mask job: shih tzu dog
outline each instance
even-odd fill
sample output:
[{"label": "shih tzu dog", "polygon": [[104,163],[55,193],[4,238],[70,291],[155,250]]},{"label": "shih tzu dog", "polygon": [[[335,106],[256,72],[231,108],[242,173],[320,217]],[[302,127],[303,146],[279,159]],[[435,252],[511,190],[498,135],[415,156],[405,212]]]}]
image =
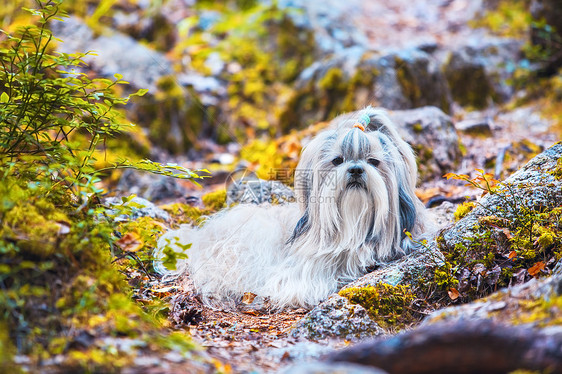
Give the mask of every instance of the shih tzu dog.
[{"label": "shih tzu dog", "polygon": [[286,205],[262,205],[242,204],[223,211],[210,218],[199,228],[184,226],[177,230],[168,232],[159,241],[156,257],[163,258],[163,248],[167,247],[179,252],[190,242],[186,260],[178,260],[176,271],[169,271],[156,264],[157,269],[168,277],[189,276],[205,303],[217,307],[231,307],[237,304],[245,293],[251,293],[268,298],[272,306],[278,309],[297,306],[314,306],[345,284],[364,274],[369,267],[398,257],[416,247],[405,232],[415,236],[424,230],[425,218],[424,207],[414,193],[417,177],[415,156],[409,145],[403,140],[383,110],[368,107],[362,110],[336,117],[327,129],[317,135],[304,149],[295,174],[295,189],[297,202]]}]

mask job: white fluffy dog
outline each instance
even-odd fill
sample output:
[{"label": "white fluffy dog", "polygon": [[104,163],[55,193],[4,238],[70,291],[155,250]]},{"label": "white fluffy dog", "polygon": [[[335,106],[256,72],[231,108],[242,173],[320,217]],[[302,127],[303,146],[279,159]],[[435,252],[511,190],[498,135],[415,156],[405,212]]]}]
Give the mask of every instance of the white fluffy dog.
[{"label": "white fluffy dog", "polygon": [[192,242],[192,247],[184,251],[189,259],[178,261],[176,271],[162,271],[169,276],[189,275],[205,303],[213,306],[230,307],[239,303],[242,295],[249,292],[268,298],[273,306],[279,309],[290,306],[313,306],[348,282],[364,274],[368,267],[397,257],[415,247],[403,232],[407,231],[415,235],[423,230],[425,215],[423,206],[414,193],[417,176],[415,157],[409,145],[401,139],[384,111],[369,107],[362,110],[337,117],[326,130],[320,133],[304,148],[295,176],[296,204],[271,206],[242,204],[221,212],[207,220],[201,228],[195,228],[185,225],[177,230],[168,232],[160,239],[156,255],[162,259],[162,248],[167,246],[181,253],[181,247]]}]

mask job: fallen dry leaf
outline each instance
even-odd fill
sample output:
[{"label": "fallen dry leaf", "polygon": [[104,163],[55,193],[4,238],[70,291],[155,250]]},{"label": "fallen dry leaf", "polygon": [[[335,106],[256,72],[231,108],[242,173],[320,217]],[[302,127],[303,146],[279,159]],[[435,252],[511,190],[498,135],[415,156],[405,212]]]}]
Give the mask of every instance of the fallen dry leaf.
[{"label": "fallen dry leaf", "polygon": [[530,268],[528,269],[527,270],[531,276],[535,276],[545,269],[545,263],[541,261],[542,262],[538,262]]},{"label": "fallen dry leaf", "polygon": [[165,287],[157,289],[151,289],[151,291],[159,295],[160,296],[166,295],[177,290],[177,287],[173,286],[167,286],[169,287]]},{"label": "fallen dry leaf", "polygon": [[242,298],[242,303],[247,304],[251,304],[254,300],[257,295],[253,293],[249,292],[245,292]]},{"label": "fallen dry leaf", "polygon": [[70,225],[68,222],[62,221],[57,221],[56,224],[59,228],[57,234],[60,235],[65,235],[69,233],[70,233]]},{"label": "fallen dry leaf", "polygon": [[456,300],[459,296],[460,295],[458,290],[454,288],[451,288],[448,290],[448,294],[451,299],[452,300]]},{"label": "fallen dry leaf", "polygon": [[129,232],[119,239],[116,243],[122,250],[129,252],[135,252],[141,249],[144,244],[140,238],[139,235],[134,232]]}]

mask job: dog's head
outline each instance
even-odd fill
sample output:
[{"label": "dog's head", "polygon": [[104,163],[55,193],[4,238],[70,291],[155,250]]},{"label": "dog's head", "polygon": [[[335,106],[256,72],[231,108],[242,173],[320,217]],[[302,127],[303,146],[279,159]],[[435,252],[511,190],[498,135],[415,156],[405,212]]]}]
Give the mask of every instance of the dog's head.
[{"label": "dog's head", "polygon": [[349,244],[352,236],[362,236],[361,240],[375,243],[379,246],[388,248],[388,253],[381,253],[381,258],[389,257],[403,237],[403,230],[411,231],[416,219],[416,211],[414,189],[417,177],[417,170],[414,155],[409,145],[402,140],[390,120],[383,111],[369,107],[360,111],[340,116],[333,120],[329,128],[319,134],[305,147],[295,174],[295,189],[303,215],[293,233],[292,241],[312,231],[328,240],[343,239],[345,245]]}]

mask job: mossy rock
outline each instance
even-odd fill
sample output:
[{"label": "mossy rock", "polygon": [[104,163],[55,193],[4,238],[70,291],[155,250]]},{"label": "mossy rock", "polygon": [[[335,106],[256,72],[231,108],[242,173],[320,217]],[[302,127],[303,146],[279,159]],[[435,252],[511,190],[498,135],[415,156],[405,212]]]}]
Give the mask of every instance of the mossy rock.
[{"label": "mossy rock", "polygon": [[[123,226],[105,221],[94,202],[87,202],[79,208],[68,195],[60,194],[61,186],[47,183],[27,183],[19,177],[3,177],[0,186],[0,246],[2,254],[0,261],[0,276],[4,290],[0,295],[0,344],[2,348],[0,367],[8,372],[19,372],[20,366],[12,359],[17,341],[17,354],[28,359],[25,363],[26,371],[119,372],[122,368],[134,366],[134,357],[150,354],[162,356],[171,351],[184,353],[196,349],[190,337],[184,334],[173,336],[162,328],[162,317],[152,313],[152,300],[144,300],[144,304],[137,304],[131,297],[132,291],[124,274],[129,272],[141,255],[136,249],[136,261],[130,263],[112,256],[120,250],[116,232],[142,226],[147,244],[156,245],[154,235],[161,230],[161,224],[153,223],[149,226],[143,218],[138,223],[128,222]],[[126,351],[107,342],[113,338],[133,344]],[[172,347],[165,342],[169,336],[177,344]],[[57,356],[56,368],[47,363]]]},{"label": "mossy rock", "polygon": [[[225,62],[225,68],[212,74],[221,82],[221,92],[212,94],[218,109],[211,117],[218,123],[210,123],[204,134],[221,142],[236,140],[241,141],[252,140],[260,135],[273,136],[279,133],[279,124],[280,108],[292,90],[294,81],[304,68],[312,63],[318,55],[313,32],[309,29],[295,23],[290,15],[290,11],[275,4],[266,4],[258,2],[241,5],[232,3],[228,8],[218,3],[206,2],[200,4],[200,12],[215,11],[221,13],[221,20],[203,30],[193,28],[190,38],[203,45],[201,52],[189,53],[190,66],[208,78],[211,73],[206,64],[207,57],[213,53]],[[188,41],[177,44],[184,49]],[[186,53],[178,47],[178,53]],[[201,93],[207,98],[209,93]]]},{"label": "mossy rock", "polygon": [[521,50],[523,46],[523,41],[511,39],[489,41],[478,47],[470,46],[461,46],[445,55],[446,57],[442,64],[442,68],[450,89],[453,100],[463,106],[474,109],[481,109],[486,107],[491,103],[503,103],[509,100],[515,92],[513,82],[520,69],[506,69],[506,65],[517,65],[522,59]]},{"label": "mossy rock", "polygon": [[521,169],[506,180],[489,191],[468,214],[464,215],[453,227],[444,231],[436,243],[444,254],[452,274],[459,283],[459,300],[470,301],[487,295],[501,287],[525,282],[531,279],[550,274],[561,257],[562,233],[558,224],[562,218],[562,186],[560,181],[550,172],[556,168],[558,160],[562,155],[562,144],[557,144],[534,158]]},{"label": "mossy rock", "polygon": [[217,211],[225,207],[227,198],[227,193],[225,189],[218,189],[218,190],[210,192],[202,196],[202,200],[206,207],[212,210]]},{"label": "mossy rock", "polygon": [[454,217],[456,221],[460,220],[473,210],[476,205],[474,202],[465,202],[459,205],[454,213]]},{"label": "mossy rock", "polygon": [[397,285],[395,286],[383,283],[376,284],[378,285],[358,288],[346,288],[340,291],[339,295],[347,298],[353,304],[358,304],[364,307],[372,318],[382,327],[398,329],[402,328],[416,320],[411,311],[413,302],[416,298],[409,285]]},{"label": "mossy rock", "polygon": [[438,108],[428,106],[415,109],[395,111],[390,112],[390,117],[396,125],[403,138],[411,145],[415,152],[417,157],[419,175],[421,180],[427,180],[435,177],[439,177],[456,167],[461,158],[461,151],[460,142],[451,118]]},{"label": "mossy rock", "polygon": [[149,138],[155,143],[175,153],[182,153],[195,146],[198,138],[208,132],[210,126],[209,119],[213,108],[205,108],[194,91],[188,88],[181,86],[173,76],[167,76],[160,79],[157,84],[157,92],[153,95],[146,95],[135,100],[134,117],[135,121],[148,129]]},{"label": "mossy rock", "polygon": [[166,205],[160,206],[160,208],[169,213],[171,217],[171,220],[174,225],[178,225],[187,223],[192,224],[199,224],[203,217],[212,213],[212,210],[208,209],[203,209],[186,204],[182,203],[173,203]]},{"label": "mossy rock", "polygon": [[493,95],[493,88],[483,64],[471,60],[459,53],[452,53],[444,69],[451,91],[452,96],[461,106],[468,106],[475,109],[481,109],[487,107]]},{"label": "mossy rock", "polygon": [[326,60],[317,62],[302,72],[295,85],[295,90],[288,101],[280,117],[281,130],[287,132],[295,128],[302,128],[313,123],[329,120],[342,113],[352,111],[368,105],[382,106],[388,109],[404,109],[427,105],[435,105],[448,112],[450,108],[450,96],[445,78],[436,63],[424,52],[420,50],[406,51],[402,53],[386,55],[354,47],[337,54]]},{"label": "mossy rock", "polygon": [[430,105],[438,107],[446,113],[450,112],[451,101],[446,81],[435,62],[425,54],[417,51],[415,52],[398,54],[394,58],[395,62],[396,76],[404,96],[410,104],[410,108],[415,108]]}]

